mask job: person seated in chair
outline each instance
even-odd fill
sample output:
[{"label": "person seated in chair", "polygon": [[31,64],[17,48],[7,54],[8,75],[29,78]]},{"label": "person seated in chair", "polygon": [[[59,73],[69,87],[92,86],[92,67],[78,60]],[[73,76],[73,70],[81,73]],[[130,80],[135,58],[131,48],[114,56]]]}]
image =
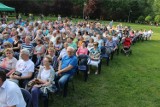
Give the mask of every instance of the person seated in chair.
[{"label": "person seated in chair", "polygon": [[43,45],[43,41],[39,38],[37,38],[36,41],[37,46],[35,47],[33,57],[32,55],[32,60],[35,64],[35,67],[37,67],[40,63],[43,58],[43,57],[45,53],[45,46]]},{"label": "person seated in chair", "polygon": [[18,82],[20,86],[24,88],[27,83],[32,76],[34,71],[34,64],[29,58],[30,53],[28,49],[24,48],[26,49],[22,49],[20,53],[20,55],[22,59],[20,59],[17,61],[16,66],[15,72],[13,72],[10,76],[10,80],[16,82],[18,85]]},{"label": "person seated in chair", "polygon": [[[32,101],[33,99],[32,103],[33,101],[33,107],[39,107],[38,102],[40,94],[41,95],[46,96],[48,95],[48,91],[51,92],[55,92],[57,88],[52,86],[56,83],[54,82],[55,72],[52,66],[51,67],[52,59],[51,57],[47,55],[47,56],[44,57],[43,62],[43,66],[40,66],[40,67],[37,78],[34,79],[29,82],[28,85],[30,84],[32,88],[31,89]],[[44,97],[44,107],[48,107],[48,99],[47,101],[46,97]]]},{"label": "person seated in chair", "polygon": [[9,37],[9,33],[8,35],[7,33],[3,35],[3,39],[4,37],[3,42],[3,43],[8,42],[12,44],[14,42],[12,38]]},{"label": "person seated in chair", "polygon": [[50,47],[51,48],[48,48],[47,52],[48,50],[48,54],[52,59],[52,63],[51,64],[56,72],[58,68],[58,60],[56,55],[54,54],[56,53],[54,48]]},{"label": "person seated in chair", "polygon": [[69,37],[67,38],[68,46],[73,47],[76,51],[77,49],[77,45],[74,41],[73,43],[73,38]]},{"label": "person seated in chair", "polygon": [[8,76],[14,72],[15,70],[15,68],[17,60],[14,56],[13,58],[13,55],[14,53],[12,48],[8,48],[6,49],[5,50],[5,56],[6,56],[2,61],[1,63],[0,61],[0,66],[1,68],[6,70],[6,75]]},{"label": "person seated in chair", "polygon": [[82,44],[82,46],[78,48],[77,53],[76,51],[76,56],[83,55],[87,55],[88,53],[88,49],[86,47],[85,41],[83,41]]},{"label": "person seated in chair", "polygon": [[6,73],[4,71],[0,71],[0,107],[26,107],[26,103],[24,99],[21,91],[19,87],[15,83],[10,81],[6,79]]},{"label": "person seated in chair", "polygon": [[94,43],[94,39],[92,38],[90,38],[87,48],[89,51],[95,46],[93,45]]},{"label": "person seated in chair", "polygon": [[65,82],[66,83],[71,76],[74,75],[75,71],[76,73],[76,69],[78,64],[78,60],[76,56],[73,54],[75,54],[74,52],[74,48],[70,47],[68,47],[67,50],[67,55],[63,57],[60,63],[59,64],[58,72],[56,72],[56,79],[55,79],[57,87],[58,87],[60,92],[61,91],[64,89]]},{"label": "person seated in chair", "polygon": [[10,48],[12,48],[13,47],[11,43],[7,42],[5,42],[1,48],[0,53],[0,59],[2,59],[6,56],[4,55],[5,51],[4,53],[5,49]]},{"label": "person seated in chair", "polygon": [[23,44],[22,42],[21,49],[21,50],[25,48],[27,48],[31,54],[29,55],[32,55],[33,54],[34,46],[32,45],[30,36],[26,36],[25,38],[25,42]]},{"label": "person seated in chair", "polygon": [[[100,54],[101,52],[98,46],[98,42],[94,42],[94,48],[91,49],[89,54],[90,58],[90,60],[89,65],[94,66],[98,67],[97,68],[96,72],[94,73],[97,74],[99,73],[98,69],[100,62]],[[90,70],[89,69],[88,74],[90,74]]]},{"label": "person seated in chair", "polygon": [[58,61],[60,61],[63,57],[67,55],[67,51],[68,43],[66,41],[64,44],[64,48],[62,49],[58,58]]},{"label": "person seated in chair", "polygon": [[12,45],[13,45],[13,51],[19,53],[20,51],[21,46],[22,42],[20,39],[20,36],[16,35],[14,38],[14,41]]},{"label": "person seated in chair", "polygon": [[107,42],[105,44],[106,48],[106,52],[107,52],[109,56],[111,53],[111,59],[113,59],[113,55],[115,50],[118,48],[116,42],[114,41],[113,40],[111,36],[109,36]]},{"label": "person seated in chair", "polygon": [[55,50],[56,54],[55,52],[56,56],[59,56],[61,50],[63,45],[61,41],[61,38],[59,37],[57,37],[55,43],[54,44]]}]

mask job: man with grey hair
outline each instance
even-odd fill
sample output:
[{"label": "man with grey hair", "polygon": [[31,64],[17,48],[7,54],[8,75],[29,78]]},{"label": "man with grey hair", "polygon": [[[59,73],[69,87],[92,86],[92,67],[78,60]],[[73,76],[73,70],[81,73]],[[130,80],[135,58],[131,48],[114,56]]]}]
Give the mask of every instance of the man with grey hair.
[{"label": "man with grey hair", "polygon": [[77,58],[74,53],[74,48],[72,47],[67,47],[67,55],[63,57],[60,63],[59,64],[58,72],[56,74],[56,83],[57,87],[61,90],[63,90],[65,84],[72,75],[76,72],[76,67],[77,69],[78,62]]},{"label": "man with grey hair", "polygon": [[19,75],[15,75],[15,73],[13,73],[10,77],[11,80],[16,81],[17,84],[19,81],[19,85],[22,87],[26,87],[25,86],[27,83],[29,79],[31,79],[32,76],[34,71],[34,63],[29,59],[29,55],[30,53],[28,49],[24,48],[25,49],[22,49],[20,53],[21,59],[18,60],[16,64],[16,72],[18,72],[22,74],[21,76]]}]

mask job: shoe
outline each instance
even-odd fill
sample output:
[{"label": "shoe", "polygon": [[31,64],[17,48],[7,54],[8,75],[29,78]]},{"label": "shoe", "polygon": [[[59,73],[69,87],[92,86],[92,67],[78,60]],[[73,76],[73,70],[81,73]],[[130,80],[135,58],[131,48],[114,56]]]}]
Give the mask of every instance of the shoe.
[{"label": "shoe", "polygon": [[96,76],[98,73],[98,71],[96,71],[95,74]]},{"label": "shoe", "polygon": [[90,71],[86,72],[89,74],[90,74]]}]

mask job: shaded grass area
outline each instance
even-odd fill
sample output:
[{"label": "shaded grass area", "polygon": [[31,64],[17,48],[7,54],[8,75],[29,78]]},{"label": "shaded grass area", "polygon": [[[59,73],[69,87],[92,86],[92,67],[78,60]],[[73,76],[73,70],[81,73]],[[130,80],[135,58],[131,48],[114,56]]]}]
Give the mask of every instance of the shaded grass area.
[{"label": "shaded grass area", "polygon": [[132,47],[133,54],[131,56],[127,57],[121,54],[117,55],[115,55],[113,60],[111,61],[109,66],[106,66],[105,62],[107,61],[103,60],[101,75],[94,75],[94,71],[93,73],[92,71],[87,82],[84,82],[82,78],[83,76],[82,74],[76,75],[74,76],[75,91],[72,90],[72,86],[73,85],[69,84],[68,95],[65,99],[61,96],[55,95],[50,100],[50,107],[56,106],[61,107],[159,107],[160,105],[159,101],[160,99],[160,66],[159,68],[160,62],[160,56],[159,58],[160,52],[160,39],[159,34],[158,27],[140,25],[134,24],[130,24],[131,27],[135,29],[147,29],[147,30],[152,28],[154,32],[153,39],[150,41],[146,41],[137,43],[134,45]]}]

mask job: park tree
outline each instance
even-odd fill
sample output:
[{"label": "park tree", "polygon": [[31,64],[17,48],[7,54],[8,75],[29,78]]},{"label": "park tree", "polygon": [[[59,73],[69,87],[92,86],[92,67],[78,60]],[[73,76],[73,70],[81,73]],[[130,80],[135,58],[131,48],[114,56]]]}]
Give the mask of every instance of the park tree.
[{"label": "park tree", "polygon": [[149,23],[152,21],[152,18],[149,14],[148,16],[146,16],[145,20],[148,24]]},{"label": "park tree", "polygon": [[51,8],[54,8],[54,13],[57,14],[61,14],[63,16],[68,16],[72,15],[72,11],[73,5],[69,0],[56,0],[54,6]]},{"label": "park tree", "polygon": [[154,19],[154,20],[156,23],[160,23],[160,15],[156,15]]},{"label": "park tree", "polygon": [[160,0],[153,0],[154,2],[152,6],[153,6],[153,10],[155,14],[159,14],[160,12]]},{"label": "park tree", "polygon": [[139,16],[138,18],[138,22],[142,23],[143,21],[144,23],[145,17],[143,16]]},{"label": "park tree", "polygon": [[84,12],[85,16],[95,16],[93,15],[98,8],[98,0],[88,0],[84,8]]},{"label": "park tree", "polygon": [[[154,17],[160,13],[160,0],[0,0],[0,2],[1,2],[9,6],[14,7],[16,8],[16,12],[19,13],[27,13],[40,14],[42,13],[46,15],[53,14],[55,15],[60,14],[63,16],[81,16],[81,18],[84,12],[86,14],[84,15],[89,15],[91,19],[92,18],[94,19],[98,18],[110,20],[123,21],[127,21],[129,17],[129,19],[133,22],[138,19],[139,19],[140,16],[147,16],[148,14]],[[86,5],[83,4],[86,3]],[[129,16],[130,14],[130,18]]]}]

